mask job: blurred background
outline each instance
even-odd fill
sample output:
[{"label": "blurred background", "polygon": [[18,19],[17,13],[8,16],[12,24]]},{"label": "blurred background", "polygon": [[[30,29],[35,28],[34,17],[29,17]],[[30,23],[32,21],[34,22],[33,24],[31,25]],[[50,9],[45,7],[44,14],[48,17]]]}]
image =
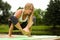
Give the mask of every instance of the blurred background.
[{"label": "blurred background", "polygon": [[[25,4],[29,2],[33,3],[34,7],[35,7],[34,10],[34,15],[33,19],[34,23],[32,27],[32,35],[60,35],[60,0],[19,0],[21,1],[17,0],[0,0],[0,34],[3,34],[1,33],[6,34],[7,34],[9,29],[8,22],[9,24],[8,19],[9,17],[15,13],[15,11],[19,9],[23,9]],[[20,35],[19,30],[13,30],[13,34],[18,34],[19,33]]]}]

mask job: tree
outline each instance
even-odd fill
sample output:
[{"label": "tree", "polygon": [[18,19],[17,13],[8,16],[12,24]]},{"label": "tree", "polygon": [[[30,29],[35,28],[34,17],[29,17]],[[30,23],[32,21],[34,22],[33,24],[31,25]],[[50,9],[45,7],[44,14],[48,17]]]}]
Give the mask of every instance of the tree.
[{"label": "tree", "polygon": [[60,1],[58,0],[50,0],[50,4],[48,6],[47,11],[44,17],[44,22],[49,25],[54,25],[52,26],[60,25]]},{"label": "tree", "polygon": [[41,15],[40,17],[41,13],[41,9],[35,9],[34,14],[35,17],[33,18],[37,18],[33,20],[36,20],[36,25],[40,25],[41,23]]},{"label": "tree", "polygon": [[[50,30],[54,33],[52,34],[55,34],[60,33],[60,32],[57,32],[60,30],[59,26],[58,28],[57,25],[60,25],[60,0],[50,0],[50,2],[48,6],[47,11],[45,15],[43,21],[44,19],[44,23],[48,25],[52,25],[53,26]],[[59,35],[60,35],[60,34],[57,34]]]},{"label": "tree", "polygon": [[0,2],[1,6],[0,4],[0,9],[2,12],[2,16],[0,16],[0,20],[1,18],[0,23],[7,23],[8,21],[7,20],[10,14],[9,11],[11,8],[11,6],[6,2],[2,2],[4,1],[0,0],[1,4]]},{"label": "tree", "polygon": [[23,9],[23,7],[20,7],[16,10],[20,9]]}]

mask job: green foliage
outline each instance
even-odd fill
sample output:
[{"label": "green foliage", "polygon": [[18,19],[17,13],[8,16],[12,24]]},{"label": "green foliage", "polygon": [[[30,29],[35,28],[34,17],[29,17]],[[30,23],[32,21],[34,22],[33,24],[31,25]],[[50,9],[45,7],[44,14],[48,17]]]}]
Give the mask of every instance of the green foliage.
[{"label": "green foliage", "polygon": [[20,7],[16,10],[20,9],[23,9],[23,7]]},{"label": "green foliage", "polygon": [[2,2],[4,1],[0,0],[0,5],[1,3],[0,7],[0,11],[2,11],[2,15],[0,15],[0,23],[4,23],[4,24],[8,23],[8,17],[10,16],[10,12],[9,11],[11,8],[10,4],[6,3],[8,2]]},{"label": "green foliage", "polygon": [[36,20],[35,25],[39,25],[43,24],[43,19],[42,21],[44,14],[45,16],[45,12],[47,11],[43,11],[40,9],[36,9],[34,10],[34,14],[35,20],[34,18],[35,22]]},{"label": "green foliage", "polygon": [[41,21],[40,15],[41,9],[35,9],[34,14],[36,22],[36,25],[40,25]]},{"label": "green foliage", "polygon": [[60,0],[50,0],[50,4],[48,6],[47,11],[44,17],[44,20],[45,24],[52,25],[60,25]]},{"label": "green foliage", "polygon": [[47,11],[44,17],[44,20],[43,20],[45,24],[54,26],[49,30],[52,31],[53,34],[57,34],[60,35],[59,32],[60,34],[60,26],[59,27],[59,29],[57,25],[59,25],[60,25],[60,4],[60,0],[50,0],[50,4],[48,6]]},{"label": "green foliage", "polygon": [[36,18],[40,18],[40,15],[41,9],[35,9],[34,14],[34,15]]}]

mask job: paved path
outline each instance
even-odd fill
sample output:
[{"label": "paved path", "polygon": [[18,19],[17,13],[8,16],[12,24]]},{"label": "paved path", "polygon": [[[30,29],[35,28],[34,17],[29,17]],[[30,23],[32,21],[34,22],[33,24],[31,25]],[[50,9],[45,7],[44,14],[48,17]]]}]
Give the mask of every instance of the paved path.
[{"label": "paved path", "polygon": [[32,35],[32,37],[30,37],[23,35],[11,35],[14,36],[10,38],[10,36],[9,38],[7,34],[0,34],[0,40],[52,40],[59,39],[60,37],[60,36],[56,36],[46,35]]}]

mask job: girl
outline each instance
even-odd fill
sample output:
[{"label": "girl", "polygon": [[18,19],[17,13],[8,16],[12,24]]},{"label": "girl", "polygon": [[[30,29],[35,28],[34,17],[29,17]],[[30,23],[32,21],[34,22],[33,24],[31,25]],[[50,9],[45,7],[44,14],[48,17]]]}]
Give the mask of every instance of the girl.
[{"label": "girl", "polygon": [[[32,24],[33,24],[33,11],[34,11],[34,7],[32,3],[27,3],[25,6],[24,9],[20,9],[15,12],[15,14],[9,18],[9,21],[10,21],[10,29],[9,29],[9,33],[8,34],[10,38],[12,34],[12,31],[14,27],[14,26],[22,32],[22,34],[30,36],[31,34],[30,28],[31,28]],[[13,25],[15,25],[13,26]]]}]

